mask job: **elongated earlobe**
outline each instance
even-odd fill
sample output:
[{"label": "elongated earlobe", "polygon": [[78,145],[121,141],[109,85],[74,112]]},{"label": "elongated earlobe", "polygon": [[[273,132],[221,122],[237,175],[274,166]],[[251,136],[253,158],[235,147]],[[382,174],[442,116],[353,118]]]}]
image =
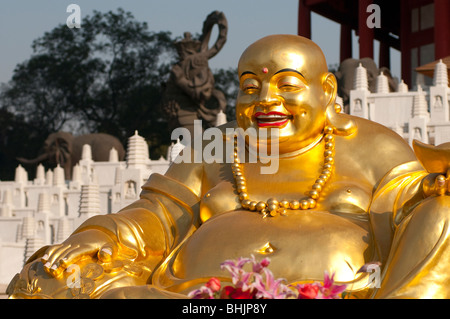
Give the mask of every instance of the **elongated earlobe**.
[{"label": "elongated earlobe", "polygon": [[337,82],[335,77],[332,73],[328,73],[323,83],[325,95],[327,96],[328,100],[326,112],[327,125],[334,128],[334,134],[343,136],[347,136],[352,134],[357,130],[356,124],[349,115],[340,113],[343,107],[335,103],[337,95]]}]

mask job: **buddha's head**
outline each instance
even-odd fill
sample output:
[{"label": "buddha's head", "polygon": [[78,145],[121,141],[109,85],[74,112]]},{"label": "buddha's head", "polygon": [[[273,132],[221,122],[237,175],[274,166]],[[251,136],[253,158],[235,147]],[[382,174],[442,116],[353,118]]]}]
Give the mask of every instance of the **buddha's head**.
[{"label": "buddha's head", "polygon": [[337,87],[334,75],[328,72],[326,61],[321,49],[313,42],[306,38],[294,35],[272,35],[263,38],[250,45],[241,56],[238,67],[240,86],[236,107],[236,114],[238,125],[243,129],[253,128],[257,130],[264,128],[274,128],[279,129],[279,154],[294,152],[311,144],[321,136],[326,122],[326,112],[328,105],[334,107]]}]

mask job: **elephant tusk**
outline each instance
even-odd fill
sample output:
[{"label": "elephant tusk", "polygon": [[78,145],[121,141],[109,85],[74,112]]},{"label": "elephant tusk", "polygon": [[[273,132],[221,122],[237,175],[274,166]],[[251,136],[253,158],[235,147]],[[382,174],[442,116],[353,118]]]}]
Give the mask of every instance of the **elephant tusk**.
[{"label": "elephant tusk", "polygon": [[27,159],[19,157],[16,159],[20,162],[24,164],[36,164],[41,162],[47,159],[48,158],[48,154],[43,154],[33,159]]}]

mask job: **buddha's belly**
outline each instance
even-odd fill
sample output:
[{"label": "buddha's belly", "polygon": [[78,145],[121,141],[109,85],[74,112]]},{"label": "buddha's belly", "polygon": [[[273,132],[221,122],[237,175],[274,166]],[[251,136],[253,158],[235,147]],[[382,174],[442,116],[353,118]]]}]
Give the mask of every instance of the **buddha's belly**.
[{"label": "buddha's belly", "polygon": [[236,259],[240,257],[249,257],[252,253],[258,260],[268,256],[271,262],[269,268],[275,276],[285,278],[289,282],[308,280],[323,280],[324,271],[335,272],[335,280],[348,282],[355,279],[356,272],[361,266],[372,258],[369,228],[365,222],[353,222],[348,219],[325,212],[309,211],[289,211],[289,215],[264,218],[255,212],[243,211],[234,211],[213,217],[201,226],[183,245],[172,264],[172,272],[177,278],[189,280],[214,276],[228,276],[225,272],[220,270],[220,264],[227,259]]}]

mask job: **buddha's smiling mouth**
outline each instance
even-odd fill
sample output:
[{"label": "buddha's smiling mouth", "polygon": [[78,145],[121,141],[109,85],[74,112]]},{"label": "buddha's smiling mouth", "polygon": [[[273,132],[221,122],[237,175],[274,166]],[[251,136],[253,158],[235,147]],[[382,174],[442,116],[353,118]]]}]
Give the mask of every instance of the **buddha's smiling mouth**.
[{"label": "buddha's smiling mouth", "polygon": [[274,111],[266,113],[262,112],[257,112],[253,115],[259,127],[280,127],[286,124],[292,117],[293,116],[289,115],[279,112],[275,112]]}]

